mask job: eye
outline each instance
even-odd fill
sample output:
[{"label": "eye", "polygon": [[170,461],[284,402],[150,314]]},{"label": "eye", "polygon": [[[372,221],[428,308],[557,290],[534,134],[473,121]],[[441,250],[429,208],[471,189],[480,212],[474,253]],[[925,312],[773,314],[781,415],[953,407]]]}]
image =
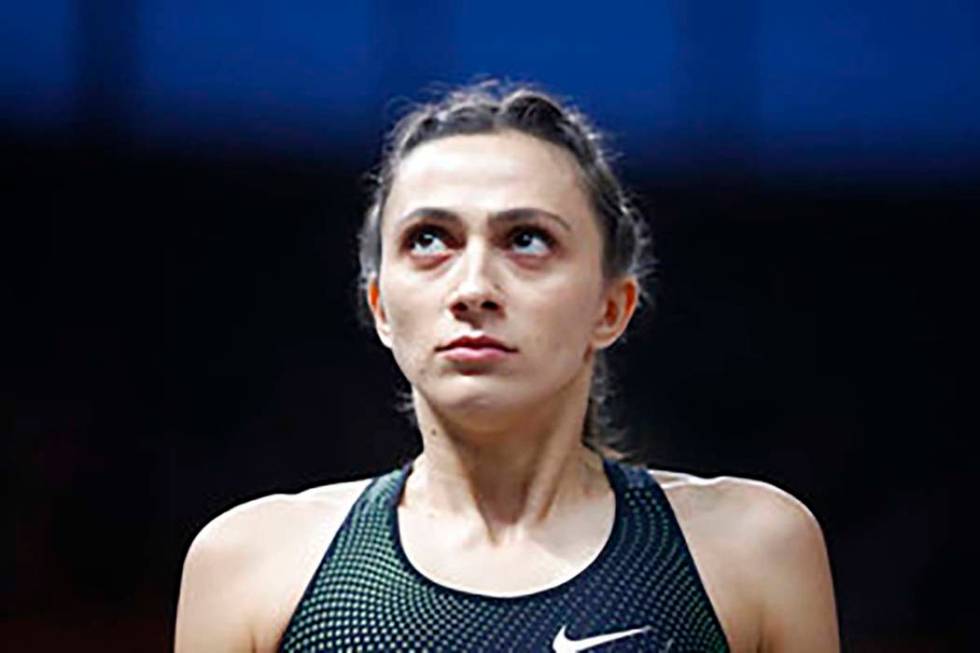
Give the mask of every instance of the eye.
[{"label": "eye", "polygon": [[409,250],[411,254],[424,256],[441,253],[447,250],[446,237],[444,230],[431,225],[424,225],[410,231],[405,240],[406,246]]},{"label": "eye", "polygon": [[548,233],[541,229],[530,227],[520,227],[511,231],[509,235],[509,244],[513,247],[515,251],[521,254],[540,256],[548,253],[554,245],[554,238]]}]

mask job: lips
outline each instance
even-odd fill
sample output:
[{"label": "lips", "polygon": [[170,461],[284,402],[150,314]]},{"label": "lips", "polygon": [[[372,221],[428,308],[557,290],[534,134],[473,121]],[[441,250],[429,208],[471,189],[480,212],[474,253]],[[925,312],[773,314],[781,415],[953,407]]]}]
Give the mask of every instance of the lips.
[{"label": "lips", "polygon": [[437,354],[454,363],[463,366],[460,370],[469,370],[465,373],[482,373],[486,371],[488,365],[493,365],[504,361],[511,357],[518,350],[486,334],[474,333],[459,337],[447,343],[436,348]]},{"label": "lips", "polygon": [[445,345],[437,347],[437,351],[446,351],[456,349],[487,350],[498,350],[504,352],[515,352],[516,348],[511,347],[496,339],[483,334],[477,335],[470,335],[459,337]]}]

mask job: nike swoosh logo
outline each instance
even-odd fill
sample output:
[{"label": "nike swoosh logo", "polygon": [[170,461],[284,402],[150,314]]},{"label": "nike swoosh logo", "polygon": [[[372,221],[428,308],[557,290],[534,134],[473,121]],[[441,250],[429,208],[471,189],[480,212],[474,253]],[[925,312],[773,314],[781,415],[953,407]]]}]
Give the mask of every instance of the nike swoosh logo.
[{"label": "nike swoosh logo", "polygon": [[650,630],[650,626],[604,634],[575,640],[571,640],[567,637],[566,630],[567,626],[563,626],[556,636],[553,642],[553,651],[556,653],[572,653],[584,650],[619,639],[634,636]]}]

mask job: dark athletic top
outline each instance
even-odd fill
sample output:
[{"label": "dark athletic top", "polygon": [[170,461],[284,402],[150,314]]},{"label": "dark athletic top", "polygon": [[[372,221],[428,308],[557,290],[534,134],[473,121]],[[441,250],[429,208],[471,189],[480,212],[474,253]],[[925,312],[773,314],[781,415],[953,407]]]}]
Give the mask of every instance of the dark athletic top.
[{"label": "dark athletic top", "polygon": [[508,651],[654,651],[660,653],[728,651],[727,642],[666,496],[647,470],[604,459],[604,468],[615,495],[615,515],[612,533],[596,559],[574,578],[548,589],[515,597],[486,596],[445,587],[421,574],[406,557],[399,536],[397,506],[411,464],[374,479],[358,498],[332,541],[289,622],[280,644],[280,651],[356,650],[361,651]]}]

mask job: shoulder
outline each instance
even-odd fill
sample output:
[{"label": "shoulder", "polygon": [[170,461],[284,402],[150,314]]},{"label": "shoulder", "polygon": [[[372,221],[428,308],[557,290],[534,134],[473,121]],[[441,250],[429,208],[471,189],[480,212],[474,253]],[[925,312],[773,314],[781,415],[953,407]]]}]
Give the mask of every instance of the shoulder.
[{"label": "shoulder", "polygon": [[199,562],[203,559],[232,566],[238,561],[261,553],[272,542],[294,535],[298,525],[331,517],[343,517],[369,481],[365,479],[356,481],[326,485],[294,494],[275,494],[251,500],[235,506],[218,515],[203,527],[191,543],[186,559],[187,563]]},{"label": "shoulder", "polygon": [[252,650],[266,634],[260,625],[270,619],[280,619],[284,603],[291,609],[299,598],[327,545],[341,525],[349,510],[370,479],[320,486],[297,494],[276,494],[244,502],[215,517],[193,539],[184,561],[177,612],[176,650]]},{"label": "shoulder", "polygon": [[[837,639],[836,611],[825,539],[818,520],[806,504],[786,490],[768,482],[729,476],[705,478],[678,472],[650,471],[668,497],[700,568],[706,572],[705,584],[712,580],[714,593],[741,622],[752,620],[762,650],[779,649],[790,642],[801,650],[835,650]],[[801,644],[814,642],[813,648]]]},{"label": "shoulder", "polygon": [[822,531],[814,514],[800,499],[776,485],[762,481],[730,476],[705,478],[686,473],[656,470],[649,471],[664,491],[676,513],[690,521],[703,521],[708,518],[733,535],[741,534],[747,545],[756,550],[773,548],[782,549],[788,544],[803,546],[818,544],[823,545]]}]

